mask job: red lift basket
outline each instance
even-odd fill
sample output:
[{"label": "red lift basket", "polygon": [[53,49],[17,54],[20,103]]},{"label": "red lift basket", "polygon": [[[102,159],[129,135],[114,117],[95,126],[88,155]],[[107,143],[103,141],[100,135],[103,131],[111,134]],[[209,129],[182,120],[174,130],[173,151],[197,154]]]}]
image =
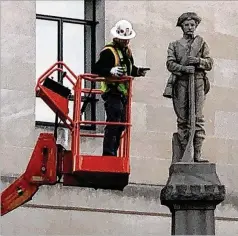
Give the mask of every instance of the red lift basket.
[{"label": "red lift basket", "polygon": [[[51,133],[41,133],[39,137],[29,163],[24,174],[3,191],[1,195],[1,215],[5,214],[30,200],[41,185],[52,185],[60,182],[62,176],[62,184],[66,186],[74,186],[119,190],[123,190],[128,183],[130,171],[130,143],[131,119],[132,77],[123,77],[119,80],[128,84],[128,100],[126,112],[126,122],[122,123],[116,122],[111,122],[82,120],[81,107],[83,94],[102,94],[100,89],[82,88],[82,84],[86,81],[96,83],[105,80],[93,74],[84,74],[77,76],[64,62],[57,62],[50,67],[38,80],[36,87],[36,94],[57,114],[60,119],[70,131],[71,135],[71,150],[67,150],[61,145],[57,143],[57,138]],[[80,150],[81,144],[80,139],[83,137],[104,138],[103,134],[95,133],[82,133],[80,127],[85,124],[104,125],[124,125],[125,129],[122,135],[119,150],[117,156],[96,156],[88,154],[81,154]],[[69,117],[69,96],[71,92],[68,88],[50,78],[55,71],[59,71],[59,73],[64,74],[64,79],[68,80],[72,85],[74,93],[73,110],[73,117]]]},{"label": "red lift basket", "polygon": [[[81,85],[83,81],[100,82],[104,80],[96,75],[89,74],[79,75],[75,88],[74,115],[73,120],[74,124],[74,128],[72,132],[72,139],[71,150],[72,156],[69,155],[63,164],[64,168],[64,185],[71,185],[109,189],[115,189],[122,190],[127,185],[130,172],[129,154],[130,146],[131,111],[131,92],[130,91],[128,96],[127,116],[126,123],[94,121],[85,121],[81,120],[81,113],[80,115],[82,93],[89,93],[100,94],[102,90],[94,89],[82,89]],[[96,134],[82,133],[80,130],[80,124],[111,125],[125,125],[126,129],[121,138],[121,143],[119,149],[118,156],[104,156],[82,155],[80,152],[80,137],[90,137],[101,138],[105,135],[94,133]],[[120,80],[129,83],[129,92],[131,89],[131,77],[125,77]]]},{"label": "red lift basket", "polygon": [[[73,117],[68,117],[68,101],[67,97],[69,93],[68,89],[54,81],[49,79],[49,73],[39,78],[36,90],[38,94],[55,113],[58,113],[62,121],[70,127],[72,138],[71,147],[71,151],[66,151],[67,155],[63,157],[62,164],[63,184],[71,186],[80,186],[98,188],[120,189],[121,191],[128,183],[128,179],[130,171],[129,159],[131,118],[131,85],[132,77],[121,77],[120,82],[128,83],[129,86],[128,103],[126,115],[127,118],[125,123],[113,122],[91,121],[82,120],[81,108],[82,100],[82,95],[87,93],[96,94],[102,94],[101,90],[95,89],[82,88],[82,84],[87,81],[96,83],[104,80],[104,78],[99,78],[98,75],[90,74],[84,74],[77,76],[63,63],[57,63],[59,64],[67,69],[71,76],[66,73],[65,79],[67,79],[73,85],[74,95],[74,106]],[[104,156],[82,155],[80,151],[80,137],[87,137],[102,138],[103,134],[82,133],[80,128],[83,124],[106,125],[125,125],[126,129],[122,136],[118,156]],[[70,78],[74,77],[74,81]],[[58,70],[64,70],[56,68]]]}]

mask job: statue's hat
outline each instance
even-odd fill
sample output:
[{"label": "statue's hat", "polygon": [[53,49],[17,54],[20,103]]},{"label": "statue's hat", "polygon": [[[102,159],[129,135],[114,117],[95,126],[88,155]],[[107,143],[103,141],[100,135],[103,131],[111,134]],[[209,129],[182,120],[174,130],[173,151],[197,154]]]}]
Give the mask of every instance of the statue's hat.
[{"label": "statue's hat", "polygon": [[181,27],[182,23],[186,20],[190,20],[191,19],[195,20],[195,21],[198,25],[201,21],[201,18],[194,12],[188,12],[184,13],[178,18],[177,25],[175,25]]}]

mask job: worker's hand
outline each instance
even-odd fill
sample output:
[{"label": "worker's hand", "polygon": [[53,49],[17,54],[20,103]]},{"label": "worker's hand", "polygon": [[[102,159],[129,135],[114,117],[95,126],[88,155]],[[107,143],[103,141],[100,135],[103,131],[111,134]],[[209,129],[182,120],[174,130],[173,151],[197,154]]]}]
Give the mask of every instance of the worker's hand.
[{"label": "worker's hand", "polygon": [[147,71],[151,69],[149,68],[138,68],[138,76],[145,76]]},{"label": "worker's hand", "polygon": [[196,57],[188,56],[187,63],[189,65],[199,64],[200,60],[198,57]]},{"label": "worker's hand", "polygon": [[195,67],[193,66],[185,66],[185,73],[192,74],[195,72]]},{"label": "worker's hand", "polygon": [[118,66],[117,67],[113,67],[110,71],[111,74],[115,76],[118,76],[119,77],[124,75],[124,71],[122,67]]}]

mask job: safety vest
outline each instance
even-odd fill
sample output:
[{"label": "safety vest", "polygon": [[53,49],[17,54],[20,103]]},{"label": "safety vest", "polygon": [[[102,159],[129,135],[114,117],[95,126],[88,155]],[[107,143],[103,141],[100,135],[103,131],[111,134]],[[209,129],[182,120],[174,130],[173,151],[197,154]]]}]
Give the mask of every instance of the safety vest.
[{"label": "safety vest", "polygon": [[[118,91],[120,91],[123,95],[127,95],[128,93],[128,82],[118,83],[120,82],[110,82],[110,79],[114,79],[115,81],[115,78],[111,77],[105,77],[105,81],[102,81],[101,84],[101,89],[103,92],[107,92],[111,89],[108,86],[109,84],[117,87]],[[110,49],[114,56],[115,60],[115,65],[113,66],[119,66],[123,67],[124,71],[126,72],[125,75],[129,75],[127,73],[127,65],[124,63],[123,62],[124,60],[122,52],[120,49],[115,47],[113,42],[108,44],[101,50],[103,51],[107,49]],[[130,63],[129,74],[130,75],[132,71],[132,64],[129,58]],[[130,49],[128,49],[129,51],[129,53],[131,53]]]}]

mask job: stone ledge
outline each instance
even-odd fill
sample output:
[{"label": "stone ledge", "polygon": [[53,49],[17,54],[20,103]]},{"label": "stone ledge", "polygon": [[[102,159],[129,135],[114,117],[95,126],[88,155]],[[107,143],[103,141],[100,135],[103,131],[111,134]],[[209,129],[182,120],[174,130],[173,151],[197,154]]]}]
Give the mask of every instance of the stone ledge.
[{"label": "stone ledge", "polygon": [[[155,213],[155,212],[169,214],[169,209],[165,206],[161,205],[160,198],[160,192],[166,185],[153,185],[142,183],[129,183],[129,185],[125,188],[123,192],[106,190],[96,190],[88,188],[84,188],[65,186],[61,184],[50,186],[42,186],[37,193],[29,203],[32,204],[65,207],[73,207],[100,208],[142,212]],[[227,189],[226,199],[216,207],[215,215],[218,217],[230,218],[238,220],[237,216],[238,214],[238,192],[233,189]],[[0,183],[1,191],[11,184],[19,175],[12,173],[10,173],[4,176],[1,176],[1,181]]]}]

